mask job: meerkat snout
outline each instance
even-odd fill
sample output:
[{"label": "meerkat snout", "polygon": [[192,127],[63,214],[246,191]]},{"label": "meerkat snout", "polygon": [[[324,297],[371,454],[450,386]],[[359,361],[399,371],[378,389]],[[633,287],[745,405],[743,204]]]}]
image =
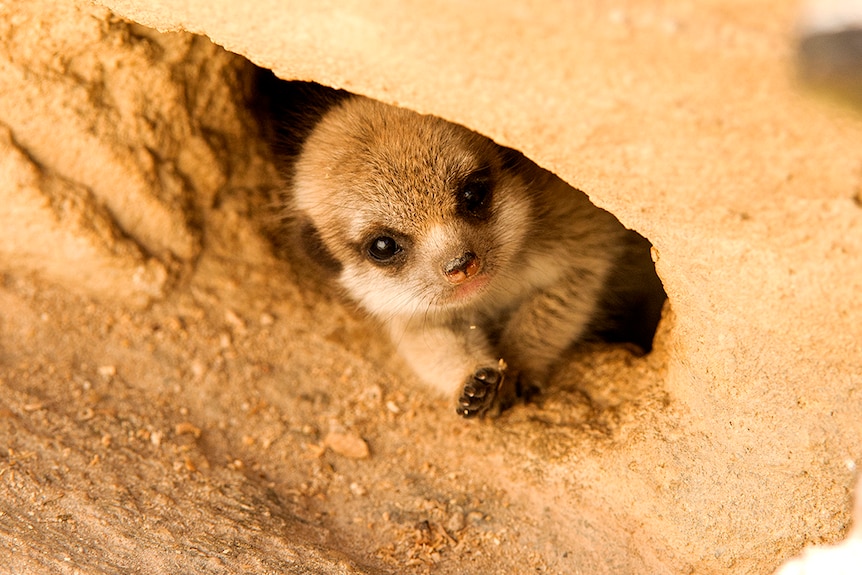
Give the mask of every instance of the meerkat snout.
[{"label": "meerkat snout", "polygon": [[473,252],[468,251],[444,264],[443,268],[443,272],[448,282],[454,285],[458,285],[479,273],[481,267],[481,263]]}]

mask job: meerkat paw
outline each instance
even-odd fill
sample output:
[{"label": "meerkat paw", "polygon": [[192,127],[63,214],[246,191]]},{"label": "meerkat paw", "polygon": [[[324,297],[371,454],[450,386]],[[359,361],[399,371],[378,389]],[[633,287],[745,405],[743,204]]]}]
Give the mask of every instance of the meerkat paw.
[{"label": "meerkat paw", "polygon": [[462,389],[458,402],[457,413],[466,418],[472,418],[478,416],[483,416],[493,407],[504,380],[504,374],[501,368],[485,367],[477,370],[468,378]]}]

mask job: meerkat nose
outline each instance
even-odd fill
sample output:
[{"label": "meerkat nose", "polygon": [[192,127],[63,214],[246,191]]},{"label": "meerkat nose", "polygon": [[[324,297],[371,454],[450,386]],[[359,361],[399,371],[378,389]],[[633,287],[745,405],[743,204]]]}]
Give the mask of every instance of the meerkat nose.
[{"label": "meerkat nose", "polygon": [[443,265],[443,272],[447,280],[451,283],[455,285],[461,284],[469,278],[477,274],[480,268],[479,260],[475,254],[471,252],[467,252],[453,259]]}]

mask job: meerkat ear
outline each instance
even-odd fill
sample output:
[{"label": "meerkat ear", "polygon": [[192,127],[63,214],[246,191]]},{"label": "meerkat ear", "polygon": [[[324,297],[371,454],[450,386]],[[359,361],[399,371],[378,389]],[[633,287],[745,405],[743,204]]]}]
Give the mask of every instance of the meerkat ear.
[{"label": "meerkat ear", "polygon": [[294,223],[295,226],[294,231],[297,240],[296,244],[302,248],[305,256],[324,271],[335,275],[341,272],[342,266],[335,256],[328,250],[324,244],[317,228],[310,219],[304,216],[299,216]]}]

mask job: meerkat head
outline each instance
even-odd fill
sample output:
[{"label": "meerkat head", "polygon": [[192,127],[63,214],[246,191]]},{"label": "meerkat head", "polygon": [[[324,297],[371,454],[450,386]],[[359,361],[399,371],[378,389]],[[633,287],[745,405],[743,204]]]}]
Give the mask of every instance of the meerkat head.
[{"label": "meerkat head", "polygon": [[479,134],[432,116],[427,116],[360,97],[349,98],[326,113],[305,142],[295,165],[293,186],[295,209],[307,222],[304,233],[312,237],[323,257],[336,264],[339,279],[350,295],[368,310],[382,316],[438,312],[478,304],[506,276],[515,273],[513,260],[528,231],[530,204],[525,183],[507,168],[507,150]]}]

